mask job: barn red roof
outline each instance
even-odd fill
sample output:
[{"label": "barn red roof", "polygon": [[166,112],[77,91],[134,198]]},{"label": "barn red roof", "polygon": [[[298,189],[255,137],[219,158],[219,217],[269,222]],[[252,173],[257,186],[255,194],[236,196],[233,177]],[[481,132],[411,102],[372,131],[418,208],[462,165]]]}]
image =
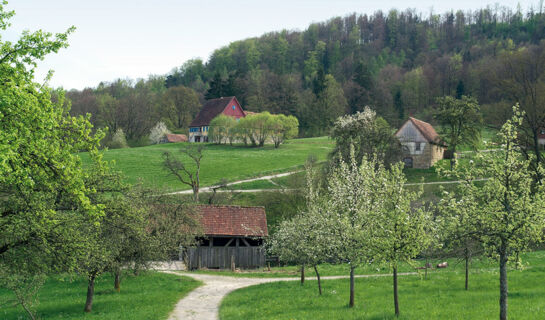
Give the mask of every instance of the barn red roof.
[{"label": "barn red roof", "polygon": [[418,119],[411,117],[408,118],[421,133],[428,142],[436,144],[443,145],[444,147],[445,144],[435,130],[432,125],[428,123]]},{"label": "barn red roof", "polygon": [[231,100],[237,99],[233,96],[229,97],[224,97],[215,99],[207,100],[195,118],[189,126],[192,127],[197,127],[209,125],[212,119],[213,119],[221,113],[227,107]]},{"label": "barn red roof", "polygon": [[180,142],[187,142],[188,140],[186,135],[182,134],[167,134],[165,135],[167,142],[173,143]]},{"label": "barn red roof", "polygon": [[201,215],[201,221],[203,228],[203,233],[208,236],[236,236],[259,237],[264,237],[268,236],[267,222],[266,218],[265,209],[261,207],[222,206],[205,205],[197,207]]}]

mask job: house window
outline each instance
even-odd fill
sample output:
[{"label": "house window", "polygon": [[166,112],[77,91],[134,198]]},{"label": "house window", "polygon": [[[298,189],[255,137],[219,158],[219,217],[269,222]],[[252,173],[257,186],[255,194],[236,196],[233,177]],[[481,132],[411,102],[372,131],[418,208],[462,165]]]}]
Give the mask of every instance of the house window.
[{"label": "house window", "polygon": [[415,151],[421,151],[421,147],[420,143],[416,143],[415,147]]},{"label": "house window", "polygon": [[235,110],[236,108],[236,106],[234,105],[232,105],[232,110]]}]

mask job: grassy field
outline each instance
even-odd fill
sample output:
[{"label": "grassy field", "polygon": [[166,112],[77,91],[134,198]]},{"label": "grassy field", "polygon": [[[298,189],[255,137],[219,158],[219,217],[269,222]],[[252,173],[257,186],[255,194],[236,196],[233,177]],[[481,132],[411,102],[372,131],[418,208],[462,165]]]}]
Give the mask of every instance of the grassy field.
[{"label": "grassy field", "polygon": [[[237,145],[233,146],[208,144],[203,157],[201,168],[201,186],[208,186],[216,184],[223,180],[228,182],[277,173],[300,170],[310,155],[315,156],[319,162],[326,160],[328,153],[334,148],[334,141],[325,136],[316,138],[294,139],[288,141],[277,149],[270,145],[260,148],[254,148]],[[163,152],[169,151],[183,159],[188,159],[178,152],[182,144],[165,144],[143,147],[109,150],[104,153],[104,159],[114,162],[117,169],[124,173],[128,182],[133,183],[141,182],[147,187],[163,191],[188,190],[188,186],[182,184],[162,168]],[[410,183],[443,181],[447,180],[437,174],[435,167],[449,167],[449,160],[441,160],[431,169],[406,169],[405,173]],[[253,189],[275,189],[282,188],[268,181],[257,181],[230,187],[230,189],[248,190]],[[495,133],[489,129],[483,129],[483,141],[478,149],[489,149],[495,147],[491,142]],[[277,184],[289,188],[293,187],[293,179],[287,177],[272,179]],[[81,157],[85,165],[90,161],[88,154],[82,152]],[[471,157],[470,153],[464,157]],[[460,148],[460,151],[468,149]]]},{"label": "grassy field", "polygon": [[[220,311],[220,320],[241,319],[395,319],[393,307],[392,277],[387,276],[372,278],[356,278],[356,306],[352,309],[348,308],[349,283],[347,279],[323,281],[324,294],[319,297],[315,281],[306,281],[303,287],[297,281],[265,284],[234,291],[223,300]],[[499,277],[497,265],[491,262],[483,261],[470,274],[470,291],[464,291],[464,276],[461,264],[449,268],[431,272],[426,280],[421,276],[400,276],[399,284],[401,319],[497,319],[499,311]],[[511,319],[537,319],[542,317],[545,311],[545,288],[542,284],[542,280],[545,275],[545,251],[530,253],[525,257],[528,264],[525,270],[509,270],[509,315]]]},{"label": "grassy field", "polygon": [[[87,283],[85,277],[78,277],[72,280],[67,276],[56,276],[49,278],[39,292],[38,298],[37,313],[39,319],[128,319],[132,320],[167,319],[177,301],[201,283],[186,277],[154,272],[146,272],[136,277],[127,274],[122,281],[120,294],[113,290],[113,278],[109,275],[104,275],[97,279],[95,286],[95,293],[92,313],[84,314],[83,309],[86,297]],[[21,307],[10,307],[0,306],[0,319],[27,319],[26,314]],[[12,297],[10,292],[0,290],[0,302]]]},{"label": "grassy field", "polygon": [[[268,145],[263,148],[253,148],[241,146],[229,146],[208,144],[204,154],[201,166],[201,186],[213,185],[224,179],[228,181],[236,181],[263,175],[290,171],[302,168],[309,155],[315,156],[320,161],[325,160],[328,154],[333,147],[333,142],[326,137],[320,138],[294,139],[282,145],[277,149]],[[183,159],[182,154],[178,151],[182,144],[162,144],[152,146],[123,149],[108,150],[104,155],[104,160],[115,161],[115,167],[125,174],[128,182],[135,183],[141,181],[145,186],[165,191],[174,190],[185,190],[190,188],[180,183],[162,168],[163,152],[169,151]],[[81,156],[84,164],[90,161],[88,154],[82,152]]]}]

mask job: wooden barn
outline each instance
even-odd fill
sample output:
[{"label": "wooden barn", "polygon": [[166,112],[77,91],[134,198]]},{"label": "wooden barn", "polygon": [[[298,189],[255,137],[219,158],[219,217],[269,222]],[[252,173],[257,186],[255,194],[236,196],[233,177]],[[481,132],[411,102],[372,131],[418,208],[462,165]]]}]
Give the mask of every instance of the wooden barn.
[{"label": "wooden barn", "polygon": [[419,168],[424,169],[429,168],[434,165],[436,161],[443,159],[443,155],[447,145],[442,141],[431,124],[414,118],[410,117],[395,134],[400,141],[403,148],[403,161],[408,168]]},{"label": "wooden barn", "polygon": [[263,246],[263,241],[268,234],[266,215],[264,207],[223,206],[205,205],[196,207],[202,224],[204,237],[200,239],[198,247],[188,249],[185,259],[188,269],[212,268],[225,269],[234,267],[244,269],[264,267],[265,263],[265,250]]},{"label": "wooden barn", "polygon": [[208,142],[209,123],[216,117],[221,114],[234,117],[235,119],[239,119],[245,117],[245,113],[237,99],[233,96],[229,97],[224,97],[215,99],[207,100],[195,118],[189,126],[189,142]]}]

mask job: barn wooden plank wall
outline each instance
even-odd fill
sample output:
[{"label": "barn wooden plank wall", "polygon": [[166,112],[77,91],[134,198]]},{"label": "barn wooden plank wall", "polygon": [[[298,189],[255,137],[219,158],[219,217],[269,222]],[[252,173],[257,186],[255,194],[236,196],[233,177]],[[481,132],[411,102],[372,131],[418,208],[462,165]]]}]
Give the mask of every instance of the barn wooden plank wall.
[{"label": "barn wooden plank wall", "polygon": [[234,258],[235,266],[237,268],[247,269],[265,267],[265,249],[261,247],[207,247],[203,246],[201,247],[187,249],[187,264],[189,269],[210,268],[214,268],[227,269],[231,268],[232,259]]}]

